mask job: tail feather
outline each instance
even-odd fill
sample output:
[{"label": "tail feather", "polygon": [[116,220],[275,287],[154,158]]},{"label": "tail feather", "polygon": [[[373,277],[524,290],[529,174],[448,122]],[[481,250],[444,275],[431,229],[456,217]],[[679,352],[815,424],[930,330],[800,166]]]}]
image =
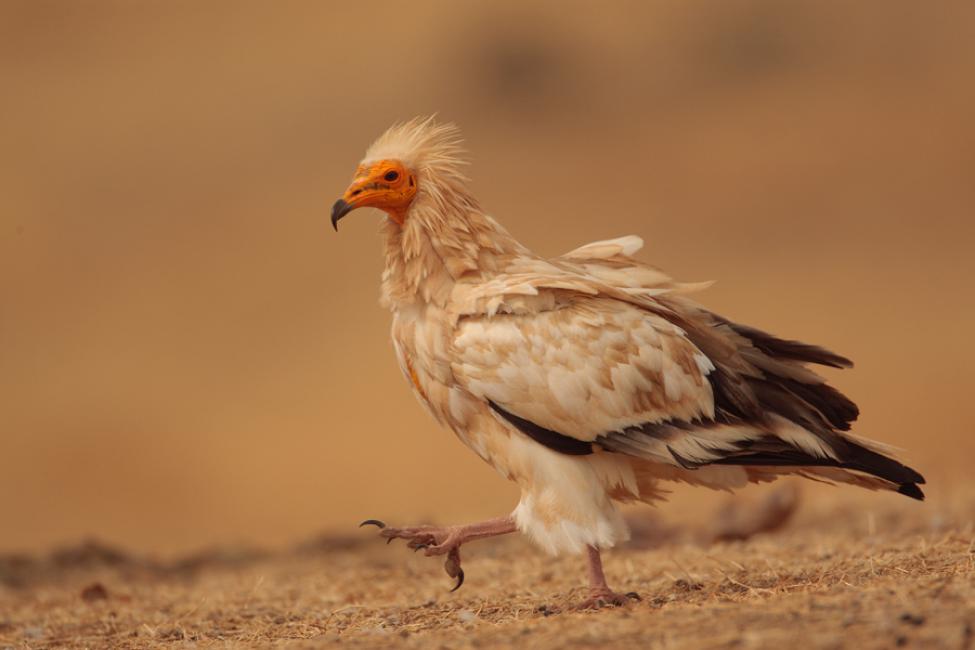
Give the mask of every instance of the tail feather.
[{"label": "tail feather", "polygon": [[671,422],[648,423],[600,435],[594,440],[594,444],[605,450],[693,471],[711,465],[744,467],[751,480],[767,480],[768,475],[797,474],[828,481],[849,483],[872,489],[892,490],[916,499],[923,499],[924,495],[918,486],[926,481],[921,474],[892,457],[887,449],[850,435],[833,432],[815,433],[784,417],[776,416],[761,426],[742,422],[736,424]]},{"label": "tail feather", "polygon": [[769,452],[748,453],[730,456],[715,460],[714,464],[746,466],[833,468],[863,473],[883,480],[887,487],[912,498],[920,500],[924,500],[924,493],[918,486],[925,483],[924,477],[918,472],[894,459],[869,449],[856,443],[845,440],[833,450],[837,453],[835,458],[813,456],[794,448]]}]

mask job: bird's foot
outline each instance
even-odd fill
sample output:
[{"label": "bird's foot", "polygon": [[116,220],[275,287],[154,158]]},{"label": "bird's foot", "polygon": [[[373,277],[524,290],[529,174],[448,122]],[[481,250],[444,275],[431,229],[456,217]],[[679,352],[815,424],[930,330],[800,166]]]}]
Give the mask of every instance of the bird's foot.
[{"label": "bird's foot", "polygon": [[374,525],[381,529],[380,536],[387,540],[387,544],[396,539],[402,539],[407,540],[407,546],[415,551],[423,550],[424,554],[428,556],[447,555],[444,566],[445,572],[452,578],[456,580],[456,584],[450,591],[455,591],[462,586],[465,576],[461,566],[460,547],[469,537],[466,533],[466,527],[460,526],[439,527],[435,526],[422,526],[403,528],[387,527],[383,522],[376,520],[366,520],[359,526]]},{"label": "bird's foot", "polygon": [[640,601],[643,599],[635,592],[631,592],[624,594],[620,594],[607,588],[591,588],[588,597],[583,602],[578,604],[575,608],[577,610],[595,610],[608,607],[617,607],[626,605],[634,601]]},{"label": "bird's foot", "polygon": [[378,520],[366,520],[359,526],[374,525],[381,529],[380,536],[386,539],[388,543],[395,539],[407,539],[407,546],[415,551],[423,550],[425,555],[430,556],[447,555],[444,567],[448,575],[457,581],[451,592],[457,589],[464,583],[464,573],[461,567],[460,546],[470,541],[512,533],[518,529],[512,516],[504,516],[476,523],[458,526],[439,527],[435,526],[421,526],[405,528],[393,528]]},{"label": "bird's foot", "polygon": [[380,537],[386,539],[388,543],[395,539],[403,539],[407,541],[407,546],[415,551],[423,550],[425,555],[432,556],[448,554],[451,550],[458,547],[467,540],[464,526],[448,526],[442,527],[425,525],[421,526],[398,528],[386,526],[383,522],[376,520],[366,520],[359,526],[374,525],[380,528]]}]

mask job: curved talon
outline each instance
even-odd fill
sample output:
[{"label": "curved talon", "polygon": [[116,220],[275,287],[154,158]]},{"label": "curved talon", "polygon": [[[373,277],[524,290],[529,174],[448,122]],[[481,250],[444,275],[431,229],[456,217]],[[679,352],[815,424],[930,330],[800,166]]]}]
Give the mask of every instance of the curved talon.
[{"label": "curved talon", "polygon": [[450,590],[451,594],[463,585],[465,577],[464,571],[461,567],[461,561],[459,547],[453,547],[448,553],[444,566],[445,571],[451,578],[456,578],[457,582],[454,587]]},{"label": "curved talon", "polygon": [[465,577],[464,571],[462,569],[458,569],[457,582],[455,586],[450,590],[451,593],[456,591],[463,585]]},{"label": "curved talon", "polygon": [[642,602],[642,597],[636,592],[629,592],[625,594],[626,597],[634,600]]},{"label": "curved talon", "polygon": [[424,549],[428,548],[428,544],[424,544],[420,543],[422,544],[416,544],[413,548],[414,552],[416,552],[422,549]]},{"label": "curved talon", "polygon": [[359,524],[360,528],[367,525],[371,525],[375,526],[380,529],[386,528],[386,524],[380,520],[372,519],[368,519]]}]

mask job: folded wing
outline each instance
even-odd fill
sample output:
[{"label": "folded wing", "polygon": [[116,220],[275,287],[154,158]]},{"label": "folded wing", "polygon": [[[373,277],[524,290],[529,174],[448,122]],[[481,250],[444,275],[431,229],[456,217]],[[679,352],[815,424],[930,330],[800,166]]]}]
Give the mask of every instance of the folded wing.
[{"label": "folded wing", "polygon": [[[471,293],[485,310],[469,309],[458,321],[454,343],[453,375],[469,392],[487,402],[503,421],[538,442],[561,453],[585,455],[600,449],[685,469],[724,464],[804,473],[879,488],[894,489],[917,499],[923,496],[916,484],[924,481],[918,473],[887,456],[883,447],[843,433],[857,416],[856,406],[803,364],[811,362],[845,368],[848,360],[820,348],[786,340],[728,321],[667,290],[656,296],[623,294],[613,286],[604,291],[575,273],[538,278],[495,279],[491,288],[479,287]],[[611,252],[613,242],[599,242]]]}]

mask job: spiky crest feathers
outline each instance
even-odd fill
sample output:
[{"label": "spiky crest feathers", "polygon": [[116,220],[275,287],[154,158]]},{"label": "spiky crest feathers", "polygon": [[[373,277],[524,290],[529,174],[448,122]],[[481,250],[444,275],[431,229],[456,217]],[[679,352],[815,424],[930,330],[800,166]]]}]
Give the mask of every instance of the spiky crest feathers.
[{"label": "spiky crest feathers", "polygon": [[392,126],[369,147],[362,161],[363,166],[383,160],[398,160],[411,170],[418,174],[421,183],[440,185],[461,185],[468,180],[461,169],[468,164],[459,128],[451,123],[437,123],[434,116],[416,118]]}]

